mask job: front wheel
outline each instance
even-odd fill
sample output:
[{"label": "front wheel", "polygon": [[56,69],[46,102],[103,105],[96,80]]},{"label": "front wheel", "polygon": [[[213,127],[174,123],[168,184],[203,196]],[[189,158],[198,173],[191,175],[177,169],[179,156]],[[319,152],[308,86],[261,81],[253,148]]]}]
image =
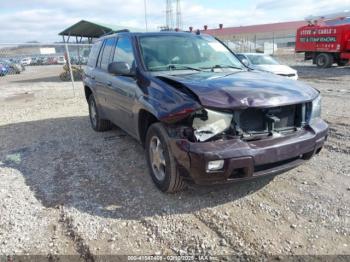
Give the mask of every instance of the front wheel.
[{"label": "front wheel", "polygon": [[101,119],[97,105],[93,95],[91,94],[88,99],[89,111],[90,122],[93,129],[98,132],[101,132],[110,130],[112,128],[112,124],[109,120]]},{"label": "front wheel", "polygon": [[179,173],[178,167],[170,148],[168,135],[162,123],[155,123],[150,126],[147,133],[146,137],[145,150],[146,154],[147,162],[152,179],[156,185],[160,190],[164,192],[172,193],[183,190],[186,185],[183,179]]}]

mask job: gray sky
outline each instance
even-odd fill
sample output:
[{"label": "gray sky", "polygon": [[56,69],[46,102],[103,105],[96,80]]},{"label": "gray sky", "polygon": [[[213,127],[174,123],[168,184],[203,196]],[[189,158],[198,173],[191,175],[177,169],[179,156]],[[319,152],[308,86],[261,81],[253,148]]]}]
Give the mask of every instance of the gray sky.
[{"label": "gray sky", "polygon": [[[56,35],[70,25],[82,19],[105,23],[141,28],[145,28],[144,17],[144,0],[101,0],[97,1],[79,0],[13,0],[11,1],[2,1],[0,12],[0,42],[22,42],[35,40],[44,42],[57,41],[62,39]],[[350,9],[350,0],[305,0],[301,1],[289,0],[240,0],[236,1],[228,0],[182,0],[182,7],[184,30],[191,25],[197,28],[206,24],[210,27],[217,27],[220,22],[227,26],[234,26],[287,21],[303,19],[310,15],[320,15]],[[165,0],[147,0],[149,27],[155,30],[165,24]]]}]

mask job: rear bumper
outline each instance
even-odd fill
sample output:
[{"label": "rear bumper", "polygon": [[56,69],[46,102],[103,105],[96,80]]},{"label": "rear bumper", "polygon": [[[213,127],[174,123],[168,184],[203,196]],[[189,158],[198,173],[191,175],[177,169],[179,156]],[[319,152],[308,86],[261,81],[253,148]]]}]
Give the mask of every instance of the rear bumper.
[{"label": "rear bumper", "polygon": [[[222,183],[241,180],[245,180],[265,175],[274,174],[278,174],[289,170],[301,164],[320,151],[327,137],[328,131],[328,126],[323,120],[319,119],[309,126],[293,135],[256,141],[246,142],[239,139],[200,143],[192,143],[185,140],[173,140],[171,144],[176,159],[180,166],[187,171],[188,178],[199,184],[205,184]],[[224,169],[214,172],[207,172],[207,163],[214,160],[224,160]]]}]

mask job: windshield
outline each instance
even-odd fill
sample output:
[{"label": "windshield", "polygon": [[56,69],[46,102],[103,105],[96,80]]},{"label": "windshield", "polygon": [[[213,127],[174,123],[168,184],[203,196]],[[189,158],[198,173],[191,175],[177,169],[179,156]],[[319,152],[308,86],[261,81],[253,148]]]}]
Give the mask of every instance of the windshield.
[{"label": "windshield", "polygon": [[278,65],[279,63],[274,59],[270,56],[266,55],[247,55],[247,56],[252,64],[255,65]]},{"label": "windshield", "polygon": [[143,60],[145,65],[149,71],[167,71],[179,69],[180,70],[196,70],[218,68],[237,68],[242,70],[243,66],[239,60],[223,45],[212,37],[199,35],[194,36],[189,34],[188,36],[180,35],[174,35],[140,36],[140,44]]}]

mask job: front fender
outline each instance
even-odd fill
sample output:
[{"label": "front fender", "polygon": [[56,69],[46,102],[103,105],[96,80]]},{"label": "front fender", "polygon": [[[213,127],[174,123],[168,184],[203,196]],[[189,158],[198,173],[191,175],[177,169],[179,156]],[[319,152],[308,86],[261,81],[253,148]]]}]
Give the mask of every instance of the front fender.
[{"label": "front fender", "polygon": [[144,86],[142,94],[139,98],[139,102],[142,106],[143,109],[153,114],[159,121],[167,123],[174,123],[179,121],[189,116],[192,112],[196,111],[202,107],[198,101],[192,96],[175,87],[168,84],[161,80],[151,76],[151,80],[146,88]]}]

